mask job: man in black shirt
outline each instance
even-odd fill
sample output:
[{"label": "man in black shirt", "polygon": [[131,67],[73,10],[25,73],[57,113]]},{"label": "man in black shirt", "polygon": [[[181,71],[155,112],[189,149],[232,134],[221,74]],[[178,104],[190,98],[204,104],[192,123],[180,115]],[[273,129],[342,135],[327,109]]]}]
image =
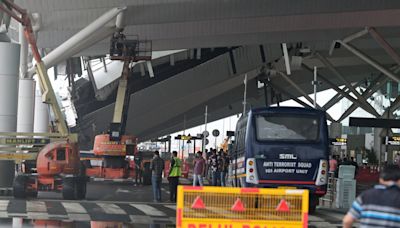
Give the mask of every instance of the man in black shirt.
[{"label": "man in black shirt", "polygon": [[212,178],[212,186],[218,186],[218,179],[220,179],[220,156],[217,155],[216,150],[212,150],[212,154],[209,158],[209,160],[208,162],[211,170]]},{"label": "man in black shirt", "polygon": [[164,168],[164,160],[160,158],[159,152],[155,150],[154,155],[154,156],[151,162],[152,178],[153,195],[155,203],[156,202],[161,202],[161,189],[162,175]]}]

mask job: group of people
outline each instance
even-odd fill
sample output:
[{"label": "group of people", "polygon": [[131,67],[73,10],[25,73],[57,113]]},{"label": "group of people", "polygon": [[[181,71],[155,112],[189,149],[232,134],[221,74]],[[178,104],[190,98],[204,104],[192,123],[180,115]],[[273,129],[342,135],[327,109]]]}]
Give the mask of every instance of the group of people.
[{"label": "group of people", "polygon": [[[207,156],[205,160],[202,152],[198,151],[193,162],[193,186],[204,186],[204,176],[211,180],[211,186],[226,186],[226,179],[230,160],[227,154],[222,150],[218,151],[215,149],[211,149],[210,153],[206,153]],[[155,202],[161,202],[161,184],[164,170],[166,169],[164,160],[160,156],[159,152],[155,151],[150,167],[152,174],[153,197]],[[182,161],[178,157],[176,151],[173,151],[169,169],[168,176],[170,195],[170,202],[176,202],[177,192],[177,187],[179,183],[179,177],[183,174],[181,173]],[[137,170],[138,174],[141,171]]]},{"label": "group of people", "polygon": [[[150,168],[152,172],[152,179],[151,177],[153,192],[153,196],[154,202],[161,202],[161,186],[163,173],[165,168],[165,164],[164,160],[160,156],[159,151],[155,151],[153,158],[151,162]],[[173,151],[168,174],[168,178],[170,189],[170,202],[176,202],[177,192],[177,187],[179,183],[179,178],[181,175],[181,168],[182,162],[178,157],[176,151]]]},{"label": "group of people", "polygon": [[211,186],[226,186],[226,178],[228,171],[230,160],[229,156],[221,149],[217,154],[217,149],[211,149],[209,153],[206,149],[206,155],[207,160],[203,157],[203,153],[201,151],[197,152],[196,157],[193,163],[194,168],[193,169],[193,186],[204,186],[204,176],[209,180],[211,179]]},{"label": "group of people", "polygon": [[349,158],[345,157],[341,159],[337,155],[333,155],[330,157],[329,164],[329,171],[335,174],[335,176],[336,178],[338,174],[338,170],[341,164],[342,165],[351,165],[355,167],[355,175],[357,174],[358,166],[357,162],[356,162],[354,157]]},{"label": "group of people", "polygon": [[230,158],[229,157],[222,149],[217,152],[217,150],[215,149],[211,149],[211,155],[209,155],[208,160],[208,171],[211,175],[211,185],[214,186],[226,186],[226,178],[228,171],[230,162]]}]

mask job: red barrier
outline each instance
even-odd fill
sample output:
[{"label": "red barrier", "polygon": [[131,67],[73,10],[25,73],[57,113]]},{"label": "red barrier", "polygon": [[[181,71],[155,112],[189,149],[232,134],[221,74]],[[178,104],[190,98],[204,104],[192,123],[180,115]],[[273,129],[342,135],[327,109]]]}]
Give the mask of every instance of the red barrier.
[{"label": "red barrier", "polygon": [[190,169],[190,166],[189,165],[185,160],[182,165],[182,177],[187,178],[188,178],[189,173]]},{"label": "red barrier", "polygon": [[361,183],[365,183],[378,182],[379,180],[379,167],[377,166],[373,166],[367,167],[369,166],[363,166],[358,169],[356,177],[357,182]]}]

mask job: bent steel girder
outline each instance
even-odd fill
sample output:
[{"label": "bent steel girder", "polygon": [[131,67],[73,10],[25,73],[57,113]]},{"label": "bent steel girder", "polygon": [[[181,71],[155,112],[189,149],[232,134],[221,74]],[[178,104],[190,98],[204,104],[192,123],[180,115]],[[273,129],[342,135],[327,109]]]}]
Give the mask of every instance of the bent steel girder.
[{"label": "bent steel girder", "polygon": [[333,65],[329,62],[329,60],[324,57],[317,52],[316,51],[316,55],[330,71],[344,83],[357,98],[357,100],[356,100],[351,97],[346,97],[349,99],[354,103],[358,103],[362,108],[373,115],[377,117],[379,116],[379,114],[359,93],[341,74],[338,70],[335,69]]},{"label": "bent steel girder", "polygon": [[[371,96],[378,90],[389,80],[388,78],[384,76],[380,76],[367,88],[361,96],[365,99],[369,98]],[[357,106],[356,104],[352,104],[342,115],[338,120],[338,122],[340,122],[344,120],[346,118],[353,112],[356,110]]]}]

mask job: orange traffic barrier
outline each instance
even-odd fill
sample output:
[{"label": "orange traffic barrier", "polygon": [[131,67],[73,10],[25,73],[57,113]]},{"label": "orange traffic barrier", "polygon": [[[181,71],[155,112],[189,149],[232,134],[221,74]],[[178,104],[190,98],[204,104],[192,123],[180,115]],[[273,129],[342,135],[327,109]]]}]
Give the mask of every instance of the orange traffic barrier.
[{"label": "orange traffic barrier", "polygon": [[257,227],[261,228],[274,227],[278,228],[295,227],[308,227],[308,190],[285,189],[238,188],[216,187],[203,187],[179,186],[178,190],[176,226],[180,228],[199,228],[203,227],[212,228],[253,228]]}]

